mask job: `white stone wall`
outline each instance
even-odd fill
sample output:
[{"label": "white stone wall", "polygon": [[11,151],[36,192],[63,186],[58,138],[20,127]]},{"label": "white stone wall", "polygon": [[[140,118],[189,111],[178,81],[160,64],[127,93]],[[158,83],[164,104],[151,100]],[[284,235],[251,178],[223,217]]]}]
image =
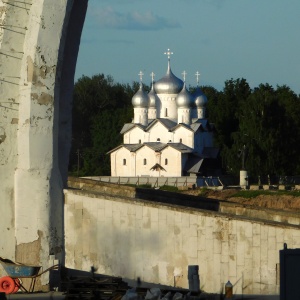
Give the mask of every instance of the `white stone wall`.
[{"label": "white stone wall", "polygon": [[134,110],[134,123],[144,125],[144,126],[148,125],[148,110],[147,108],[135,107]]},{"label": "white stone wall", "polygon": [[205,132],[205,134],[204,132],[202,136],[203,140],[203,146],[206,147],[212,147],[213,145],[213,133],[211,132]]},{"label": "white stone wall", "polygon": [[[0,178],[0,192],[1,210],[0,233],[1,239],[0,248],[1,256],[13,259],[15,258],[15,241],[14,237],[15,231],[14,200],[14,175],[17,162],[17,134],[19,118],[19,105],[20,101],[19,90],[19,78],[22,65],[23,47],[26,32],[25,25],[28,21],[29,17],[25,9],[21,9],[15,10],[10,6],[0,0],[0,42],[1,50],[0,61],[1,67],[0,71],[1,75],[0,88]],[[19,28],[19,33],[14,33],[8,28],[4,24],[12,24]],[[0,277],[3,273],[2,269],[0,265]]]},{"label": "white stone wall", "polygon": [[131,156],[133,157],[131,158],[135,160],[136,172],[136,176],[144,176],[142,175],[151,176],[157,176],[155,172],[151,170],[150,169],[157,163],[159,163],[159,153],[157,153],[152,149],[147,146],[143,146],[143,147],[137,150],[136,153],[135,157]]},{"label": "white stone wall", "polygon": [[202,153],[204,147],[213,147],[213,133],[211,132],[202,132],[198,130],[195,135],[194,142],[195,151],[200,154]]},{"label": "white stone wall", "polygon": [[177,94],[157,94],[159,100],[157,104],[157,110],[158,118],[163,118],[177,120],[177,107],[176,100]]},{"label": "white stone wall", "polygon": [[206,108],[204,107],[198,107],[197,110],[197,118],[200,119],[206,118],[205,117]]},{"label": "white stone wall", "polygon": [[148,110],[148,118],[149,120],[153,120],[157,118],[156,107],[149,107]]},{"label": "white stone wall", "polygon": [[194,132],[191,130],[183,126],[178,126],[174,131],[174,141],[175,143],[179,143],[181,138],[183,144],[186,145],[191,148],[194,148]]},{"label": "white stone wall", "polygon": [[178,108],[178,116],[177,123],[180,124],[178,123],[183,123],[189,125],[191,124],[191,109],[189,108]]},{"label": "white stone wall", "polygon": [[[170,146],[168,146],[161,151],[161,164],[165,169],[166,171],[161,172],[161,176],[170,177],[174,176],[175,177],[180,177],[182,172],[182,163],[181,159],[182,153],[177,150],[176,150]],[[165,159],[169,160],[167,165],[165,165]]]},{"label": "white stone wall", "polygon": [[159,122],[156,122],[149,130],[149,142],[157,142],[158,137],[159,138],[161,143],[168,143],[171,138],[171,134],[167,128]]},{"label": "white stone wall", "polygon": [[123,143],[126,144],[132,144],[139,143],[139,140],[141,140],[141,143],[146,142],[147,142],[146,137],[145,139],[145,134],[144,130],[139,127],[135,127],[125,133],[123,136]]},{"label": "white stone wall", "polygon": [[111,153],[110,157],[111,165],[111,176],[137,176],[135,175],[135,171],[134,158],[135,154],[130,152],[129,150],[123,147],[122,147],[117,150]]},{"label": "white stone wall", "polygon": [[100,198],[82,191],[65,190],[65,217],[66,267],[89,271],[91,266],[95,266],[100,273],[132,279],[140,277],[143,282],[158,283],[173,286],[188,288],[187,271],[188,265],[199,265],[200,285],[202,290],[212,293],[219,293],[224,288],[224,284],[229,280],[234,284],[234,294],[279,294],[278,275],[279,252],[283,247],[283,243],[287,243],[289,248],[300,248],[300,233],[299,226],[285,226],[269,222],[260,222],[256,220],[225,215],[214,212],[157,204],[140,200],[129,200],[106,197]]},{"label": "white stone wall", "polygon": [[[1,209],[0,232],[1,239],[0,248],[0,256],[28,264],[40,265],[45,268],[49,266],[50,255],[55,255],[63,261],[63,183],[61,172],[66,173],[71,124],[71,103],[74,73],[81,31],[86,9],[87,1],[62,0],[16,1],[0,1],[0,62],[1,66],[0,85],[0,178],[1,185],[0,192]],[[46,287],[48,281],[48,274],[41,277],[42,286]],[[0,268],[0,276],[4,273]]]},{"label": "white stone wall", "polygon": [[[186,155],[183,160],[181,152],[169,146],[165,148],[160,152],[156,152],[151,148],[147,146],[143,146],[135,152],[131,152],[124,147],[119,148],[110,154],[111,168],[111,176],[119,176],[123,177],[134,176],[152,176],[157,177],[162,176],[167,177],[180,177],[181,175],[182,169],[186,161]],[[165,170],[158,170],[156,171],[151,169],[156,163],[160,164]],[[167,158],[167,166],[165,163]]]}]

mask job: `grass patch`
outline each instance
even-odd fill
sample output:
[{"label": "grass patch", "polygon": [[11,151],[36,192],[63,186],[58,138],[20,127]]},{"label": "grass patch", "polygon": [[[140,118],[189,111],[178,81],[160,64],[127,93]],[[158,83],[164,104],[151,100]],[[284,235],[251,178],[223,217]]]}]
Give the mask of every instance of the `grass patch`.
[{"label": "grass patch", "polygon": [[228,197],[230,198],[234,197],[249,198],[253,198],[257,197],[261,195],[275,196],[282,195],[287,195],[296,197],[300,197],[300,192],[298,191],[290,191],[272,190],[273,191],[261,190],[252,191],[246,190],[242,190]]},{"label": "grass patch", "polygon": [[148,188],[152,188],[151,184],[143,184],[136,186],[139,188],[146,188],[144,189]]},{"label": "grass patch", "polygon": [[173,192],[178,192],[178,188],[175,186],[164,185],[159,188],[161,190]]},{"label": "grass patch", "polygon": [[136,188],[152,188],[151,184],[143,184],[139,185],[133,184],[125,184],[123,185],[128,186]]},{"label": "grass patch", "polygon": [[198,196],[202,197],[206,197],[209,193],[209,189],[205,187],[203,188],[201,188],[199,193]]}]

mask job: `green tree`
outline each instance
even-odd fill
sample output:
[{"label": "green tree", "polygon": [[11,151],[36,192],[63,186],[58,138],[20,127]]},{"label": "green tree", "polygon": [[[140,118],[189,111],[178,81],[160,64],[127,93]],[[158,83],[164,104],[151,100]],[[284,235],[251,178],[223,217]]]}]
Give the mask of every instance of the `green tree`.
[{"label": "green tree", "polygon": [[236,159],[236,155],[243,146],[246,145],[248,154],[246,168],[252,176],[265,175],[269,174],[278,176],[296,174],[299,172],[299,159],[297,153],[297,145],[299,145],[300,140],[295,132],[300,129],[297,114],[300,113],[300,102],[297,96],[286,86],[278,87],[276,91],[269,84],[260,84],[251,94],[246,100],[240,104],[238,116],[239,126],[237,131],[232,133],[233,144],[227,153],[227,161],[233,173],[237,173],[241,165],[240,161]]},{"label": "green tree", "polygon": [[[103,154],[120,143],[120,137],[119,133],[124,123],[130,122],[132,117],[129,112],[129,106],[131,109],[131,99],[135,92],[134,88],[127,84],[123,85],[114,82],[111,76],[105,77],[102,73],[91,77],[84,76],[76,82],[74,90],[73,113],[73,136],[69,170],[81,176],[88,175],[109,175],[109,158]],[[104,144],[103,148],[100,141]],[[107,135],[103,132],[106,131]]]},{"label": "green tree", "polygon": [[248,97],[251,93],[251,90],[246,80],[242,78],[234,80],[232,79],[225,82],[225,86],[222,92],[217,93],[213,93],[213,101],[208,97],[208,114],[211,122],[214,123],[216,131],[215,138],[215,143],[220,149],[224,170],[227,172],[235,172],[235,168],[231,166],[232,160],[232,146],[234,142],[232,135],[232,133],[238,131],[239,125],[239,120],[240,106]]}]

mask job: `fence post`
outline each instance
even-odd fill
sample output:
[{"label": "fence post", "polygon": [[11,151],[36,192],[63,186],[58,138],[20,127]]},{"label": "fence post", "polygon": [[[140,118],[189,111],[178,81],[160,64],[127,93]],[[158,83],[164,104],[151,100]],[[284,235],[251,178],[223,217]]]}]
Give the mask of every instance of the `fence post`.
[{"label": "fence post", "polygon": [[218,176],[218,180],[223,187],[224,185]]}]

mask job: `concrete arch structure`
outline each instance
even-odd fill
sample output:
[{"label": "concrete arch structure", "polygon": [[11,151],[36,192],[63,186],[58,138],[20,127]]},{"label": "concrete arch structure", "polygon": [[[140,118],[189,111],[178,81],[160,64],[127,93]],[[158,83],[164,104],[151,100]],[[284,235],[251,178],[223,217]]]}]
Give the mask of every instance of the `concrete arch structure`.
[{"label": "concrete arch structure", "polygon": [[[46,268],[51,255],[63,260],[63,188],[67,178],[68,157],[71,143],[71,108],[75,69],[81,34],[86,12],[88,0],[8,0],[4,1],[0,0],[0,192],[0,256],[21,262],[42,265]],[[47,277],[42,280],[42,285],[47,287]],[[0,277],[4,271],[0,268]]]}]

